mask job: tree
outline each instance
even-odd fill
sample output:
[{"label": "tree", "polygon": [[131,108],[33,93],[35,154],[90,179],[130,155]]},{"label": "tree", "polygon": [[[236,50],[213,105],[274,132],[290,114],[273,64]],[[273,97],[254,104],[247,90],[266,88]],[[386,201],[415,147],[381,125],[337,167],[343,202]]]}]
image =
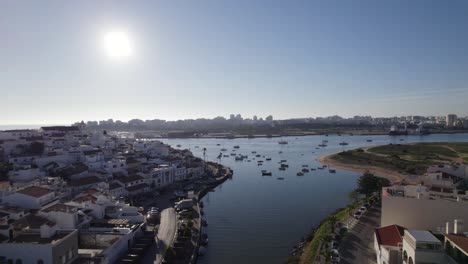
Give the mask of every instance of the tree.
[{"label": "tree", "polygon": [[387,179],[374,176],[372,173],[366,172],[358,179],[358,185],[357,192],[361,194],[363,194],[367,197],[371,195],[371,194],[375,192],[379,192],[382,188],[390,185],[390,181]]},{"label": "tree", "polygon": [[12,164],[8,163],[4,163],[0,162],[0,180],[4,180],[7,179],[8,172],[11,170],[12,170]]}]

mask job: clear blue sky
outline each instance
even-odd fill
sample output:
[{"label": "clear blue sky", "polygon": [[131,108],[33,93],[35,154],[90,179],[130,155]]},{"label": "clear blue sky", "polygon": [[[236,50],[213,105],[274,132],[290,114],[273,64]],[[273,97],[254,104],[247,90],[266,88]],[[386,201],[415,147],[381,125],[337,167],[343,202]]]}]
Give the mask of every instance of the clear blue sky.
[{"label": "clear blue sky", "polygon": [[[0,1],[0,124],[69,123],[78,120],[151,118],[174,119],[223,116],[237,112],[247,117],[272,115],[277,118],[326,116],[336,114],[344,116],[363,115],[383,116],[406,115],[444,115],[451,112],[461,115],[468,115],[468,1],[433,1],[429,0],[411,1],[333,1],[236,0],[186,1]],[[116,29],[125,31],[133,44],[133,55],[120,60],[110,59],[103,48],[102,40],[105,33]]]}]

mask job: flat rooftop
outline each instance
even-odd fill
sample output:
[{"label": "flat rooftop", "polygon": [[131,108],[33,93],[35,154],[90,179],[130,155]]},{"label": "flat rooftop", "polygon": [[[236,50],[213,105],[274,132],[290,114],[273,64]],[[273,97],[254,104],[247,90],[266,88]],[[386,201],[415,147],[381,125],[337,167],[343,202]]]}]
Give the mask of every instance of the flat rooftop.
[{"label": "flat rooftop", "polygon": [[417,241],[415,242],[420,242],[439,243],[440,245],[441,241],[436,238],[433,234],[428,231],[422,230],[415,230],[407,229],[404,234],[408,233]]},{"label": "flat rooftop", "polygon": [[8,243],[15,243],[20,244],[24,243],[31,244],[52,244],[56,241],[58,241],[62,239],[68,235],[70,233],[60,233],[48,238],[41,238],[40,234],[22,234],[9,241]]}]

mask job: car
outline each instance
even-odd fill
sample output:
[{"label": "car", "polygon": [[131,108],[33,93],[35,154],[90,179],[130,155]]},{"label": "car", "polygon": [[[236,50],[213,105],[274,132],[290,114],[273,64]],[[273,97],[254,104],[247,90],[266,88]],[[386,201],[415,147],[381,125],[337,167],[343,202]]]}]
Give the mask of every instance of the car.
[{"label": "car", "polygon": [[363,206],[367,208],[369,208],[371,206],[370,203],[365,203]]},{"label": "car", "polygon": [[367,209],[367,208],[363,206],[358,210],[362,213],[363,213],[368,210]]},{"label": "car", "polygon": [[338,249],[339,245],[340,244],[336,241],[334,240],[329,243],[329,248],[332,249]]},{"label": "car", "polygon": [[359,219],[362,215],[362,212],[358,211],[356,213],[355,211],[354,217],[355,219]]},{"label": "car", "polygon": [[330,257],[331,263],[339,263],[340,261],[340,255],[337,249],[331,249],[330,252]]}]

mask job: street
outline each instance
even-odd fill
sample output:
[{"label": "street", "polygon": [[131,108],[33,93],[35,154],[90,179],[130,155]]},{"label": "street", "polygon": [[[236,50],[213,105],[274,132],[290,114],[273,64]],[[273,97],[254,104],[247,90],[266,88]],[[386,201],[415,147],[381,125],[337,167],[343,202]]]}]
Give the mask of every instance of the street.
[{"label": "street", "polygon": [[176,228],[176,213],[174,208],[169,208],[161,211],[161,219],[157,235],[155,238],[156,242],[145,253],[141,262],[146,264],[161,263],[163,259],[163,256],[168,247],[172,244],[175,236]]},{"label": "street", "polygon": [[376,264],[376,258],[373,244],[374,242],[374,229],[380,226],[380,222],[381,210],[380,206],[375,205],[364,214],[351,230],[343,239],[340,244],[341,244],[339,251],[341,256],[341,263],[350,264]]}]

